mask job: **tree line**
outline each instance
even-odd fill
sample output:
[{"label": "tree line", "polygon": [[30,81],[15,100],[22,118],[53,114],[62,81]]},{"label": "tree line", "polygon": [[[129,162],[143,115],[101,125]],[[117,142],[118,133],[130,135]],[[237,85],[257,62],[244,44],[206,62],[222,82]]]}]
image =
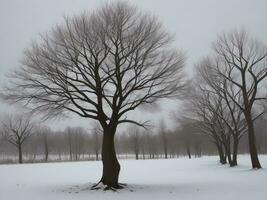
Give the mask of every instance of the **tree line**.
[{"label": "tree line", "polygon": [[[76,161],[101,160],[102,131],[99,125],[92,125],[92,128],[87,129],[82,127],[68,127],[61,131],[57,131],[45,126],[37,125],[30,120],[29,116],[25,115],[19,115],[11,117],[6,117],[2,122],[1,130],[0,147],[0,163],[47,162]],[[151,131],[144,130],[133,126],[128,127],[129,132],[123,131],[115,138],[115,144],[117,157],[121,159],[160,159],[177,158],[186,156],[190,159],[200,157],[204,155],[219,155],[221,164],[226,164],[228,156],[225,151],[221,154],[216,144],[209,135],[204,134],[195,126],[194,121],[188,120],[179,120],[179,126],[174,130],[167,130],[166,126],[162,120],[158,128]],[[256,132],[259,139],[258,150],[262,153],[267,153],[267,132],[265,131],[267,127],[267,120],[261,117],[256,123]],[[248,153],[247,140],[243,136],[240,141],[238,154]]]},{"label": "tree line", "polygon": [[[68,127],[61,131],[55,131],[47,127],[39,125],[37,126],[25,116],[16,116],[5,119],[2,123],[1,131],[2,135],[0,142],[1,156],[2,162],[17,162],[22,163],[23,154],[26,159],[25,162],[39,162],[62,161],[93,160],[97,160],[101,159],[101,151],[103,132],[100,127],[96,125],[91,129],[87,129],[80,127]],[[115,145],[118,158],[152,159],[161,158],[173,158],[188,155],[191,159],[191,154],[200,157],[203,153],[206,154],[210,150],[200,148],[205,141],[198,135],[193,135],[189,132],[184,135],[184,130],[168,131],[163,122],[156,131],[148,131],[132,126],[128,128],[130,132],[122,131],[115,139]],[[202,146],[207,147],[208,144]]]}]

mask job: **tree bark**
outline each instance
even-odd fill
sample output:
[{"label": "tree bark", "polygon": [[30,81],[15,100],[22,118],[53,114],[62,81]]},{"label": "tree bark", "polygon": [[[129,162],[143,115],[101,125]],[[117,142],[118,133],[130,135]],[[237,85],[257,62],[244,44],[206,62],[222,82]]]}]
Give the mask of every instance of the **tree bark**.
[{"label": "tree bark", "polygon": [[231,155],[230,142],[231,141],[225,141],[224,145],[225,149],[225,153],[229,164],[231,168],[233,165],[233,163]]},{"label": "tree bark", "polygon": [[[166,159],[168,158],[168,146],[167,146],[167,141],[166,140],[167,140],[165,135],[164,135],[164,157]],[[164,133],[165,134],[165,133]]]},{"label": "tree bark", "polygon": [[142,150],[143,160],[145,160],[145,150],[144,145],[143,143]]},{"label": "tree bark", "polygon": [[18,148],[19,158],[19,162],[20,164],[23,163],[22,156],[22,148],[21,144],[18,144]]},{"label": "tree bark", "polygon": [[46,163],[48,160],[49,152],[48,147],[48,143],[47,138],[44,138],[44,147],[45,159]]},{"label": "tree bark", "polygon": [[188,144],[186,147],[186,151],[189,159],[191,159],[191,153],[190,146]]},{"label": "tree bark", "polygon": [[252,166],[252,168],[259,169],[261,168],[261,165],[259,161],[258,156],[256,144],[255,132],[254,128],[254,124],[250,113],[247,112],[245,116],[245,117],[247,124],[248,130],[248,134],[249,148],[251,160]]},{"label": "tree bark", "polygon": [[219,154],[220,162],[222,164],[226,164],[226,157],[224,152],[223,149],[222,145],[216,144],[217,149]]},{"label": "tree bark", "polygon": [[136,135],[134,139],[134,147],[135,159],[138,160],[139,158],[139,145],[140,147],[139,142],[139,138],[138,137],[140,136]]},{"label": "tree bark", "polygon": [[139,159],[139,155],[138,152],[135,152],[135,159],[138,160]]},{"label": "tree bark", "polygon": [[232,166],[237,166],[237,158],[238,148],[239,140],[238,142],[239,139],[238,138],[234,138],[233,145],[233,155],[232,162]]},{"label": "tree bark", "polygon": [[72,146],[71,136],[69,134],[68,138],[69,136],[68,141],[69,139],[68,143],[69,141],[69,155],[71,162],[73,159]]},{"label": "tree bark", "polygon": [[121,187],[118,182],[119,175],[120,169],[120,165],[118,161],[116,156],[114,142],[114,138],[116,130],[115,128],[111,128],[103,131],[102,152],[103,173],[100,181],[101,182],[105,185],[106,185],[110,188],[114,188],[117,189],[121,188]]}]

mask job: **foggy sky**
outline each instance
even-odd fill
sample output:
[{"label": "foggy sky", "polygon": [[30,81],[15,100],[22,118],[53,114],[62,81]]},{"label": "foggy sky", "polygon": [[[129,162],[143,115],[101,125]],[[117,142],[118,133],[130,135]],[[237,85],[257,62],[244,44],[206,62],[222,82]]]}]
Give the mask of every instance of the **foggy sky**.
[{"label": "foggy sky", "polygon": [[[186,68],[189,73],[193,73],[193,65],[202,57],[207,55],[211,52],[211,44],[216,38],[218,34],[236,29],[244,28],[254,37],[267,44],[267,0],[157,0],[128,0],[140,8],[157,16],[161,19],[168,30],[175,35],[175,44],[178,49],[182,49],[186,52],[187,56]],[[64,15],[70,16],[86,11],[93,10],[105,2],[105,0],[4,0],[0,0],[0,89],[7,81],[5,75],[11,70],[19,66],[19,61],[22,57],[23,49],[27,48],[32,41],[38,39],[40,33],[48,32],[52,26],[61,22]],[[151,119],[155,121],[164,118],[165,122],[171,127],[175,126],[174,122],[171,118],[169,113],[174,109],[179,107],[178,102],[169,101],[165,101],[164,107],[156,113],[144,113],[144,111],[135,111],[129,114],[127,118],[131,117],[146,120]],[[75,116],[69,119],[59,120],[47,123],[53,128],[63,128],[69,125],[89,127],[89,120],[88,121]],[[10,113],[15,112],[19,109],[0,102],[0,113]]]}]

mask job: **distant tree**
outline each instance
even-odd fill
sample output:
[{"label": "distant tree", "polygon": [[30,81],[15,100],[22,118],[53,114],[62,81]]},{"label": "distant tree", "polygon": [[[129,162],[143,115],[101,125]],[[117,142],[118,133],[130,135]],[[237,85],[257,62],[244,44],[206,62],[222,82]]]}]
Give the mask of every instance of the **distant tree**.
[{"label": "distant tree", "polygon": [[72,162],[73,158],[73,136],[72,129],[69,127],[65,129],[67,130],[65,131],[67,136],[67,141],[69,153],[69,158]]},{"label": "distant tree", "polygon": [[131,130],[129,134],[129,136],[133,149],[133,151],[135,155],[135,159],[138,160],[139,158],[141,143],[140,145],[141,141],[140,142],[141,138],[140,133],[137,127],[132,127],[132,125],[129,129]]},{"label": "distant tree", "polygon": [[159,133],[163,149],[164,157],[166,160],[168,157],[168,138],[166,128],[165,122],[162,119],[160,122],[159,129]]},{"label": "distant tree", "polygon": [[145,156],[146,152],[146,141],[145,143],[146,137],[145,132],[141,132],[140,135],[140,140],[141,142],[140,147],[141,151],[140,149],[141,152],[139,153],[142,153],[142,158],[143,160],[146,159],[146,154]]},{"label": "distant tree", "polygon": [[[210,98],[210,95],[199,88],[199,82],[197,82],[194,88],[188,95],[189,99],[184,106],[189,119],[193,121],[189,127],[193,126],[199,129],[199,132],[208,137],[212,143],[216,146],[220,159],[220,164],[226,164],[226,154],[227,148],[225,148],[228,144],[227,140],[229,136],[222,127],[224,126],[223,120],[219,117],[217,113],[218,113],[221,106],[221,98],[218,99]],[[183,122],[183,119],[181,124],[189,124]],[[214,96],[217,97],[219,96]]]},{"label": "distant tree", "polygon": [[49,155],[49,150],[48,135],[47,134],[43,134],[44,149],[45,159],[46,163],[48,161]]},{"label": "distant tree", "polygon": [[38,127],[35,127],[34,132],[36,133],[35,135],[39,140],[35,141],[32,142],[36,142],[35,143],[40,140],[43,146],[43,149],[44,159],[47,163],[49,156],[49,154],[51,150],[51,145],[49,137],[53,134],[50,133],[54,132],[48,127],[39,125]]},{"label": "distant tree", "polygon": [[93,127],[93,142],[94,140],[93,144],[94,152],[96,157],[94,158],[97,160],[99,160],[99,155],[100,147],[99,140],[101,139],[101,135],[102,131],[100,126],[96,123],[95,123]]},{"label": "distant tree", "polygon": [[67,112],[75,113],[79,116],[96,120],[101,124],[103,131],[102,153],[103,173],[101,181],[108,188],[121,188],[118,182],[120,166],[115,153],[114,138],[118,125],[125,123],[131,123],[144,127],[144,123],[127,118],[126,114],[145,104],[152,104],[160,99],[180,96],[185,84],[185,77],[183,72],[184,62],[184,54],[171,48],[172,38],[164,29],[158,19],[142,12],[125,2],[109,3],[91,14],[85,14],[71,18],[65,18],[65,24],[56,26],[49,34],[42,36],[41,41],[35,42],[25,53],[21,68],[13,73],[13,86],[7,88],[3,98],[10,102],[21,102],[34,112],[42,113],[46,118],[59,116]]},{"label": "distant tree", "polygon": [[155,144],[154,146],[155,140],[154,142],[152,132],[147,131],[145,132],[146,134],[146,141],[148,149],[149,158],[152,159],[156,158],[155,157]]},{"label": "distant tree", "polygon": [[50,152],[49,145],[49,138],[48,140],[49,135],[51,132],[51,130],[49,128],[45,127],[41,129],[40,132],[42,139],[44,147],[45,160],[47,163],[49,156],[49,150]]},{"label": "distant tree", "polygon": [[201,143],[199,139],[198,138],[198,134],[200,131],[195,125],[195,121],[191,119],[181,117],[178,122],[179,124],[179,126],[177,128],[176,133],[178,136],[179,144],[184,148],[185,152],[189,159],[191,159],[193,152],[193,146],[195,149],[195,153],[197,156],[201,155],[201,151],[200,153],[201,147]]},{"label": "distant tree", "polygon": [[22,147],[25,141],[32,135],[33,125],[31,121],[30,122],[30,117],[26,115],[15,115],[13,116],[8,116],[4,118],[6,119],[2,121],[2,127],[3,125],[2,134],[3,138],[16,147],[18,151],[19,159],[19,163],[23,163],[22,151]]},{"label": "distant tree", "polygon": [[68,148],[69,152],[69,156],[70,160],[79,160],[82,153],[83,155],[84,153],[84,146],[85,144],[84,139],[86,134],[84,128],[80,127],[67,127],[65,131],[67,139]]}]

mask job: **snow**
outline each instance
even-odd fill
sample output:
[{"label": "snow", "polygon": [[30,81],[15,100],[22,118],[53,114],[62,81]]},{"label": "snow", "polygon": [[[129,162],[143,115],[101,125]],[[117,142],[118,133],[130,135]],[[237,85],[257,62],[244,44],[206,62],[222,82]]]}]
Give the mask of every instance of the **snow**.
[{"label": "snow", "polygon": [[[128,188],[116,192],[110,191],[94,191],[90,190],[91,186],[98,181],[101,175],[102,166],[101,162],[92,161],[88,162],[77,162],[34,164],[10,165],[0,165],[0,200],[13,200],[17,199],[38,200],[75,200],[114,199],[118,200],[123,199],[151,199],[155,200],[160,199],[174,199],[189,200],[193,199],[204,200],[226,200],[238,199],[243,200],[250,199],[267,199],[267,169],[255,170],[251,170],[249,156],[240,156],[239,161],[239,166],[231,168],[227,165],[222,166],[217,162],[217,157],[212,156],[193,159],[184,158],[163,160],[120,160],[121,168],[120,182],[128,184]],[[263,166],[267,167],[267,156],[260,156],[261,161]]]}]

